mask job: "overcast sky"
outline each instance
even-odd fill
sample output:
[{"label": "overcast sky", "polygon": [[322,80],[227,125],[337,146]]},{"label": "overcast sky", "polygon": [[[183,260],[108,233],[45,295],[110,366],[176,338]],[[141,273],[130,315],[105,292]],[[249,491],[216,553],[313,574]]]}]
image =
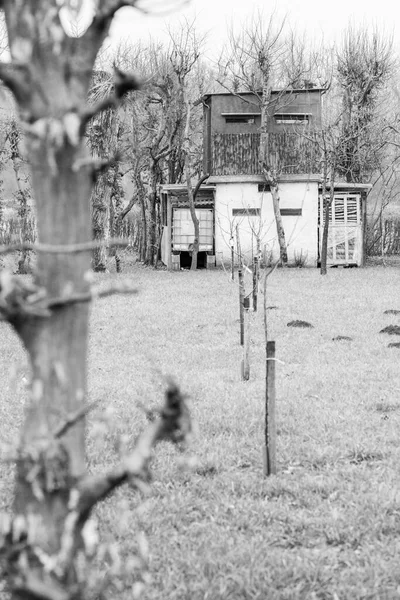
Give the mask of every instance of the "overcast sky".
[{"label": "overcast sky", "polygon": [[120,37],[145,40],[150,34],[153,38],[165,38],[165,29],[168,24],[173,27],[179,23],[179,19],[184,16],[191,20],[195,17],[199,31],[208,32],[208,53],[212,55],[219,48],[226,33],[227,24],[233,21],[237,27],[255,11],[261,9],[266,15],[274,10],[280,16],[287,16],[289,22],[294,29],[307,32],[312,39],[324,37],[328,42],[340,37],[340,33],[351,18],[356,23],[375,24],[397,39],[396,22],[396,4],[391,0],[332,0],[328,2],[320,0],[280,0],[276,5],[260,0],[192,0],[187,7],[162,18],[140,14],[134,9],[121,9],[117,15],[112,31],[112,39],[116,42]]}]

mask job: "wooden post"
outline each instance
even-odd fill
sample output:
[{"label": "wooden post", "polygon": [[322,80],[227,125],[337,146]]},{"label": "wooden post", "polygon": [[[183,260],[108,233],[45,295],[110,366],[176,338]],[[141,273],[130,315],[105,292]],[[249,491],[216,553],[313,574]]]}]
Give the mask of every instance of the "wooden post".
[{"label": "wooden post", "polygon": [[167,268],[170,272],[173,268],[172,259],[172,205],[170,196],[168,194],[167,203],[167,240],[166,244],[167,248]]},{"label": "wooden post", "polygon": [[244,344],[244,287],[244,282],[243,273],[241,265],[238,270],[239,290],[239,304],[240,312],[239,310],[240,324],[240,345],[243,346]]},{"label": "wooden post", "polygon": [[250,377],[250,364],[249,360],[250,346],[250,314],[249,310],[250,306],[250,298],[246,296],[243,300],[244,326],[244,336],[243,353],[243,357],[241,365],[241,372],[242,380],[248,381]]},{"label": "wooden post", "polygon": [[265,416],[265,439],[264,462],[264,475],[268,476],[276,473],[276,431],[275,408],[275,341],[268,341],[266,345],[266,381]]},{"label": "wooden post", "polygon": [[253,312],[257,312],[258,290],[258,257],[255,256],[253,259]]},{"label": "wooden post", "polygon": [[231,248],[231,280],[234,281],[234,246],[232,241]]},{"label": "wooden post", "polygon": [[361,203],[361,220],[362,242],[362,253],[361,266],[365,267],[366,263],[367,253],[367,243],[366,245],[367,239],[367,198],[365,190],[361,195],[360,201]]}]

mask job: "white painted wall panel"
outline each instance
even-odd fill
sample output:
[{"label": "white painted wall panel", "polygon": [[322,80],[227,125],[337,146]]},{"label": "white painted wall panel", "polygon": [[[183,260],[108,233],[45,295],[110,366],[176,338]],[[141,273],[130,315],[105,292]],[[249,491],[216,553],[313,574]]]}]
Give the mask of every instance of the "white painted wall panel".
[{"label": "white painted wall panel", "polygon": [[[256,236],[259,232],[262,247],[266,246],[268,252],[272,252],[274,258],[279,257],[279,248],[276,235],[276,229],[271,194],[258,192],[258,184],[247,183],[220,183],[216,184],[215,207],[215,243],[217,264],[230,261],[230,240],[233,233],[236,247],[236,224],[239,228],[242,250],[249,261],[256,250]],[[307,266],[316,266],[318,253],[318,183],[314,182],[289,182],[280,184],[281,208],[302,208],[302,216],[282,216],[288,248],[289,261],[293,262],[295,254],[307,255]],[[259,209],[260,217],[245,215],[232,217],[232,209],[248,209]]]}]

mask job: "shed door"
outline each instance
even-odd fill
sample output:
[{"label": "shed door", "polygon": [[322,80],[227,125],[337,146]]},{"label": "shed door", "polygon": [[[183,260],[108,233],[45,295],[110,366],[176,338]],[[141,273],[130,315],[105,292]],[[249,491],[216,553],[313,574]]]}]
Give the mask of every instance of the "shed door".
[{"label": "shed door", "polygon": [[[330,213],[328,241],[327,265],[354,264],[360,265],[362,260],[362,234],[361,211],[361,196],[358,194],[335,194]],[[323,207],[323,203],[320,197],[320,231],[319,240],[321,253],[324,220]]]},{"label": "shed door", "polygon": [[[172,247],[174,251],[189,251],[189,245],[193,243],[194,239],[194,228],[189,209],[185,208],[175,208],[173,211],[172,236]],[[207,209],[203,208],[199,209],[196,208],[196,214],[199,221],[199,251],[212,251],[214,235],[213,226],[213,209]]]}]

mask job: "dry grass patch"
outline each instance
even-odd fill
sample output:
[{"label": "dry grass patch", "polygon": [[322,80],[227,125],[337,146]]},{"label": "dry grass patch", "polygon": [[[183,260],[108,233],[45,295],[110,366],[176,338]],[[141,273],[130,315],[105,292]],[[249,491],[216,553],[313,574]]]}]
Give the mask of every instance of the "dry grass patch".
[{"label": "dry grass patch", "polygon": [[[190,471],[177,467],[178,453],[169,445],[162,446],[154,462],[152,488],[145,500],[126,487],[98,508],[102,537],[116,540],[124,561],[128,561],[135,547],[137,529],[143,529],[150,539],[152,584],[146,592],[145,600],[336,600],[395,599],[399,591],[398,546],[400,515],[400,413],[396,407],[400,388],[397,354],[387,348],[387,341],[376,333],[385,325],[383,311],[397,302],[400,272],[381,268],[333,270],[323,279],[316,270],[279,270],[270,278],[268,304],[280,308],[268,312],[270,336],[277,343],[277,365],[278,475],[267,480],[262,477],[262,460],[265,364],[262,313],[252,316],[251,381],[241,382],[237,289],[222,272],[156,272],[138,267],[130,275],[141,292],[137,297],[112,298],[95,303],[92,312],[89,365],[90,400],[100,399],[99,409],[88,418],[88,462],[92,471],[116,462],[120,448],[132,446],[137,430],[147,421],[137,401],[154,408],[161,399],[166,375],[173,375],[192,399],[192,409],[197,422],[196,466]],[[16,441],[25,399],[22,373],[13,379],[9,371],[12,364],[23,362],[23,351],[10,331],[0,323],[0,368],[4,376],[0,394],[1,442]],[[9,465],[1,465],[0,507],[9,506],[12,490],[12,473]],[[132,600],[131,582],[126,581],[109,598]],[[296,334],[286,323],[302,318],[315,326]],[[340,330],[353,338],[352,344],[339,344],[331,339]],[[99,281],[115,276],[105,275]]]}]

